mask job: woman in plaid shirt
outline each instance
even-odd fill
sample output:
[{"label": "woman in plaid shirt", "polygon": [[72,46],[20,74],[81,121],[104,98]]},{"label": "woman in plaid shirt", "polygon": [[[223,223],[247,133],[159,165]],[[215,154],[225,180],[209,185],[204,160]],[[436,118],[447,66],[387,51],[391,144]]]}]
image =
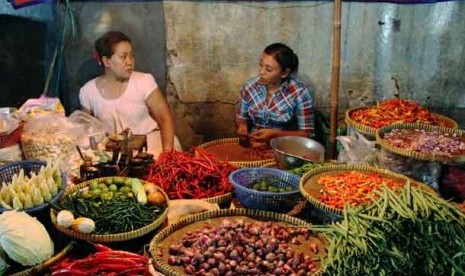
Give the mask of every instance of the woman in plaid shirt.
[{"label": "woman in plaid shirt", "polygon": [[251,147],[261,147],[268,146],[270,139],[281,136],[291,136],[314,137],[314,101],[307,85],[292,74],[298,70],[298,57],[290,47],[281,43],[275,43],[266,47],[260,58],[259,67],[259,75],[248,80],[241,90],[241,98],[240,107],[236,115],[237,135],[244,137],[250,137]]}]

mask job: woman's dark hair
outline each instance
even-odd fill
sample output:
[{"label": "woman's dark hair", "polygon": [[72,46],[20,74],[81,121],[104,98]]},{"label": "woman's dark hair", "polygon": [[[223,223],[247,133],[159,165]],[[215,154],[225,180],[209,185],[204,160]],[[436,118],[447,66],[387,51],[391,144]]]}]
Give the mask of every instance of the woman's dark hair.
[{"label": "woman's dark hair", "polygon": [[297,72],[299,64],[298,57],[291,48],[286,45],[282,43],[276,43],[269,45],[265,48],[264,53],[273,56],[280,66],[282,71],[285,71],[286,69],[290,69],[290,74]]},{"label": "woman's dark hair", "polygon": [[122,42],[126,41],[130,43],[131,43],[131,41],[128,36],[127,36],[121,32],[117,31],[109,31],[95,41],[94,46],[95,49],[98,55],[99,60],[103,65],[102,58],[102,57],[106,56],[107,57],[111,57],[114,53],[114,46],[119,43]]}]

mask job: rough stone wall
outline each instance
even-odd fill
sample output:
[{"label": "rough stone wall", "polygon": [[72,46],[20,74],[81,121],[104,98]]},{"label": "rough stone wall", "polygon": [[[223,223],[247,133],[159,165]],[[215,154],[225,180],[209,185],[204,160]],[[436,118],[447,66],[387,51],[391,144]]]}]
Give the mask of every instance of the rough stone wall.
[{"label": "rough stone wall", "polygon": [[[185,148],[204,142],[219,138],[234,136],[234,111],[239,98],[239,89],[246,79],[256,74],[259,57],[264,47],[273,42],[284,42],[296,51],[300,59],[299,76],[313,88],[318,110],[329,117],[332,56],[331,36],[332,32],[332,1],[263,2],[164,1],[166,31],[168,76],[168,98],[178,125],[177,132]],[[348,108],[370,105],[398,94],[458,120],[463,125],[465,99],[463,92],[465,78],[462,72],[465,68],[465,1],[453,1],[428,5],[398,5],[382,3],[343,2],[342,21],[339,103],[340,118]]]}]

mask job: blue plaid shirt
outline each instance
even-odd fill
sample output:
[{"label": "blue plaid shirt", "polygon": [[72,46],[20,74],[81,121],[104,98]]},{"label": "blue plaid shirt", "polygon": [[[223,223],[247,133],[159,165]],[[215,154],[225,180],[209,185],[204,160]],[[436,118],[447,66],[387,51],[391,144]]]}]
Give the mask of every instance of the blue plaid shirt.
[{"label": "blue plaid shirt", "polygon": [[280,88],[270,99],[266,104],[266,97],[267,93],[266,86],[258,83],[259,77],[252,78],[247,81],[241,91],[241,98],[240,107],[237,113],[237,116],[248,121],[249,131],[255,128],[275,128],[285,130],[305,130],[310,131],[312,137],[314,134],[314,102],[311,94],[306,84],[296,78],[291,76],[281,84]]}]

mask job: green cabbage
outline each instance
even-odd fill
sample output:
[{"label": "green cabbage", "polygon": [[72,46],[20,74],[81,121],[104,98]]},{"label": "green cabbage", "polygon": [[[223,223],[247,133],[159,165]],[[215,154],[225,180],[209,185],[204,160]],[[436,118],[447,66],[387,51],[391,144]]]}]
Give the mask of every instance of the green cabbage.
[{"label": "green cabbage", "polygon": [[35,218],[28,215],[27,213],[18,211],[6,211],[0,215],[0,247],[3,249],[10,259],[25,266],[33,266],[51,258],[54,252],[53,242],[44,226]]}]

